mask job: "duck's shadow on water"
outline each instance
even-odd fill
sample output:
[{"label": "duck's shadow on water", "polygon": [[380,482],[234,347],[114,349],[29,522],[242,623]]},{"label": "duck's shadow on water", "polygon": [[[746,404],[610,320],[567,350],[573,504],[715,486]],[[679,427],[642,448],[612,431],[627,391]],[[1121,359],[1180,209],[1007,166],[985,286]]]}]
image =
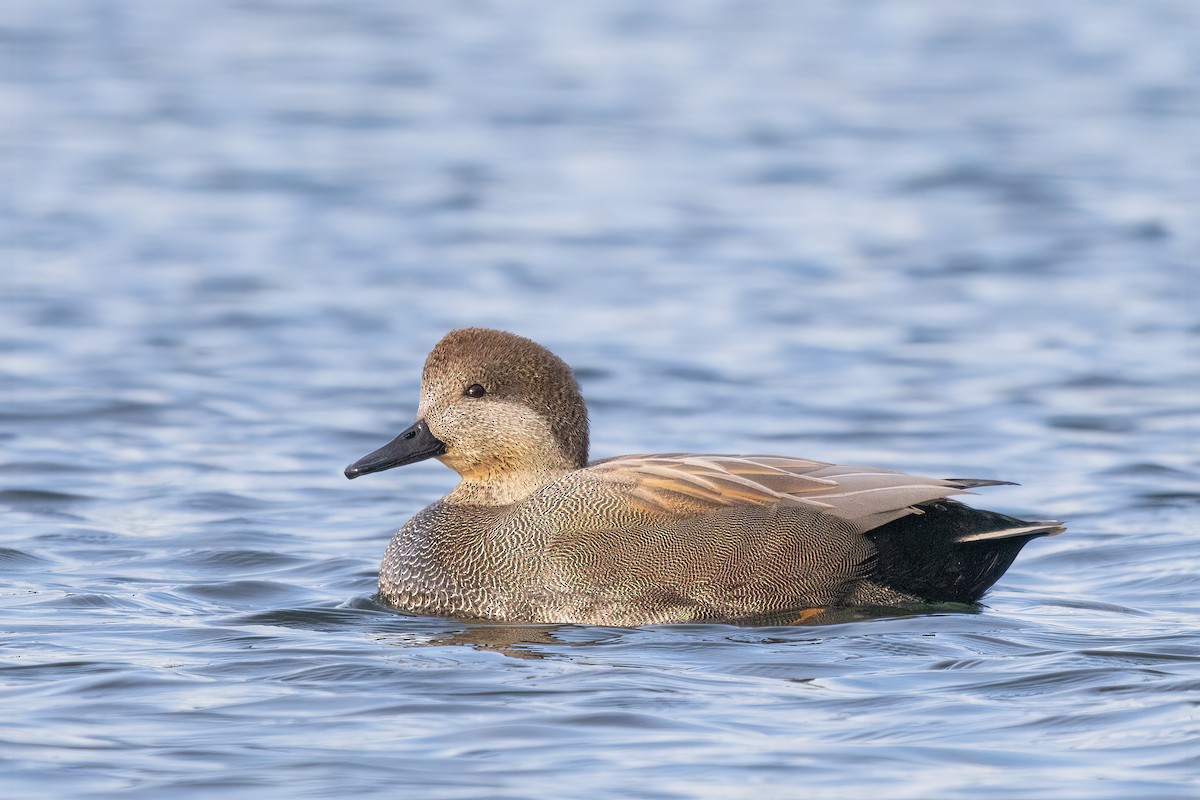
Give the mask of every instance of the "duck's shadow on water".
[{"label": "duck's shadow on water", "polygon": [[983,606],[947,603],[919,604],[903,607],[871,607],[812,609],[776,613],[750,618],[649,626],[635,629],[565,624],[516,624],[479,620],[443,618],[412,615],[380,603],[374,597],[356,597],[336,607],[265,611],[241,618],[242,623],[323,629],[357,627],[367,622],[377,641],[400,647],[462,646],[521,659],[543,659],[565,655],[557,649],[601,646],[634,631],[667,631],[681,634],[721,631],[726,635],[755,629],[768,639],[782,639],[801,630],[881,620],[980,613]]},{"label": "duck's shadow on water", "polygon": [[781,640],[801,630],[882,620],[908,619],[926,616],[969,615],[982,613],[983,606],[951,603],[917,604],[901,607],[870,607],[807,609],[775,613],[748,618],[647,626],[640,628],[619,628],[565,624],[502,623],[484,620],[444,618],[413,615],[380,603],[373,597],[359,596],[335,606],[268,610],[240,616],[237,623],[332,631],[368,627],[379,642],[404,648],[461,646],[520,659],[554,658],[564,654],[543,647],[574,648],[605,645],[633,631],[669,631],[681,634],[722,631],[727,634],[754,629],[763,635],[757,641]]},{"label": "duck's shadow on water", "polygon": [[[590,647],[606,644],[628,632],[640,629],[620,629],[560,624],[556,625],[508,624],[477,620],[460,620],[462,629],[437,635],[418,644],[428,646],[464,646],[483,651],[492,651],[509,657],[525,659],[542,659],[559,655],[538,649],[539,645]],[[762,642],[785,639],[789,631],[782,629],[817,628],[873,620],[908,618],[933,614],[960,613],[979,613],[980,608],[958,605],[952,607],[943,604],[920,611],[894,608],[810,609],[805,612],[765,616],[747,619],[652,626],[645,627],[678,632],[683,637],[689,630],[709,633],[716,629],[758,629],[765,636],[757,640]],[[395,641],[397,645],[412,646],[414,641]]]}]

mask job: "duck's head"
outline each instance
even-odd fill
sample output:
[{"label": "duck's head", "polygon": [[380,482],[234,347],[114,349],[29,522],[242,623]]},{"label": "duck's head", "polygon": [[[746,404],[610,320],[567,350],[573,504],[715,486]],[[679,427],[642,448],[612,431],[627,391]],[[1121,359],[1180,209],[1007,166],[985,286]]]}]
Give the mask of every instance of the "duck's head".
[{"label": "duck's head", "polygon": [[417,420],[391,442],[345,468],[348,479],[435,457],[460,474],[466,484],[490,484],[499,490],[507,483],[510,489],[498,494],[512,494],[520,486],[537,482],[586,465],[589,435],[586,408],[571,370],[561,359],[529,339],[498,330],[468,328],[451,331],[432,349],[423,367]]}]

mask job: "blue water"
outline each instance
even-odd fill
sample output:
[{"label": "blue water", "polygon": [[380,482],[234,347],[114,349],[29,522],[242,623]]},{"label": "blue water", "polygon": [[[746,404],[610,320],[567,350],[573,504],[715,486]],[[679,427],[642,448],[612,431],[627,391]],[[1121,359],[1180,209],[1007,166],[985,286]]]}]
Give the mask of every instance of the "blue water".
[{"label": "blue water", "polygon": [[[1084,798],[1193,798],[1200,794],[1200,96],[1200,12],[1191,0],[1020,2],[443,2],[16,0],[0,11],[0,538],[0,794],[7,798],[207,797]],[[347,483],[340,470],[409,424],[423,355],[446,330],[463,324],[507,328],[544,342],[576,367],[592,412],[594,456],[653,451],[773,452],[941,475],[1017,480],[971,501],[1013,515],[1067,519],[1069,533],[1032,543],[980,609],[774,628],[691,625],[625,629],[480,625],[402,615],[372,602],[379,559],[392,530],[454,483],[433,461]]]}]

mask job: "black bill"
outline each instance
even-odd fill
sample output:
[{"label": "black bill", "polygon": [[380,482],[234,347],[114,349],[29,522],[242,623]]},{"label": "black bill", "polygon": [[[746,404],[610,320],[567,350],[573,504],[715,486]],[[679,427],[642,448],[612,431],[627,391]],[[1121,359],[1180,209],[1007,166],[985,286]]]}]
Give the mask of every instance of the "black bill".
[{"label": "black bill", "polygon": [[432,434],[423,420],[418,420],[387,444],[358,460],[346,468],[344,473],[347,478],[352,479],[365,474],[381,471],[442,455],[446,452],[446,445]]}]

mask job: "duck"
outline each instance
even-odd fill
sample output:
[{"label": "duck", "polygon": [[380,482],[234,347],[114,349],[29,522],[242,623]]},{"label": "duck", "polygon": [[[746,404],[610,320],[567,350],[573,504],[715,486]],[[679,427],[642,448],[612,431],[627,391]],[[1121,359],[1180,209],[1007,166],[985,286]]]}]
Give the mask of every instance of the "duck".
[{"label": "duck", "polygon": [[419,511],[392,536],[380,565],[377,600],[411,614],[508,623],[575,624],[625,627],[696,622],[729,622],[851,608],[902,608],[928,604],[977,604],[1031,539],[1061,533],[1066,527],[1054,520],[1029,521],[969,506],[950,497],[978,488],[1009,484],[1000,480],[920,477],[890,470],[775,455],[634,454],[590,460],[588,410],[572,370],[563,360],[530,339],[500,329],[460,328],[445,334],[423,362],[416,421],[387,444],[345,467],[349,479],[433,458],[457,472],[460,482],[445,496]]}]

